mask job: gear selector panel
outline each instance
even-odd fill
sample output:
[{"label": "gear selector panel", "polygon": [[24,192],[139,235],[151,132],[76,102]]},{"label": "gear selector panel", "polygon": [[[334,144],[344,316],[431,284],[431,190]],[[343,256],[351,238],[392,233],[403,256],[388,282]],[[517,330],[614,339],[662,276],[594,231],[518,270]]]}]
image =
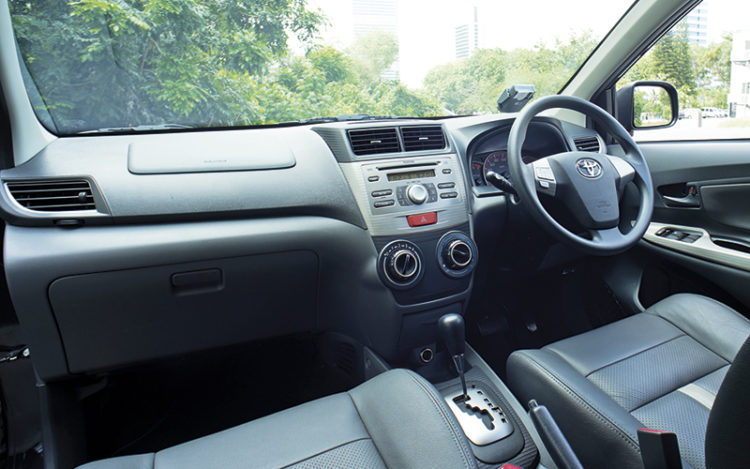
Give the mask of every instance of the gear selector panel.
[{"label": "gear selector panel", "polygon": [[458,421],[468,439],[477,446],[485,446],[506,438],[514,432],[514,427],[501,408],[483,390],[472,384],[468,389],[468,400],[461,393],[448,395],[443,397]]}]

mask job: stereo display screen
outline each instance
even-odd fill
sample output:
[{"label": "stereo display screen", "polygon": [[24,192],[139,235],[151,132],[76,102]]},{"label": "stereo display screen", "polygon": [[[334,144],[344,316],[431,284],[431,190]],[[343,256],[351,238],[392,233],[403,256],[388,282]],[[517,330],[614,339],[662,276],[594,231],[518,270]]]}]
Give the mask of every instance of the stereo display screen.
[{"label": "stereo display screen", "polygon": [[406,172],[394,173],[390,173],[387,175],[388,181],[400,181],[405,180],[426,178],[435,176],[435,172],[432,168],[428,170],[423,170]]}]

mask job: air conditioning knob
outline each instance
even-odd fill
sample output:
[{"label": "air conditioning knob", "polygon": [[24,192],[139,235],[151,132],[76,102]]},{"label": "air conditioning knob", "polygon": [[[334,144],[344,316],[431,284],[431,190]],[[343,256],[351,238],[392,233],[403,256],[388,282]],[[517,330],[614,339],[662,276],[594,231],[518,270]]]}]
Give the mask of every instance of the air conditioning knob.
[{"label": "air conditioning knob", "polygon": [[461,278],[471,274],[477,263],[477,247],[471,238],[463,232],[457,231],[451,231],[443,236],[438,243],[437,248],[438,264],[443,273],[452,278]]},{"label": "air conditioning knob", "polygon": [[460,270],[468,266],[471,262],[473,258],[473,252],[471,246],[461,239],[456,239],[447,244],[445,256],[448,264],[448,267],[454,270]]},{"label": "air conditioning knob", "polygon": [[427,190],[424,185],[420,184],[413,184],[407,187],[406,193],[410,201],[417,205],[422,204],[427,200],[429,195]]},{"label": "air conditioning knob", "polygon": [[378,260],[378,272],[385,285],[393,289],[400,290],[404,290],[412,288],[418,284],[424,274],[421,249],[412,242],[405,240],[396,240],[386,245],[381,251]]},{"label": "air conditioning knob", "polygon": [[387,270],[392,279],[398,282],[407,282],[417,274],[419,270],[419,260],[415,253],[408,249],[403,249],[394,253],[386,266]]}]

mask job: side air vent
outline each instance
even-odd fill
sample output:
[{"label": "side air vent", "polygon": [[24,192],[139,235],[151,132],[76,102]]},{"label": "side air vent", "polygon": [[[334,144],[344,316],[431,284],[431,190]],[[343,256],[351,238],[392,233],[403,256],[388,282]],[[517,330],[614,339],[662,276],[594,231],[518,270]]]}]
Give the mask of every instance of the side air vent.
[{"label": "side air vent", "polygon": [[30,210],[46,212],[56,212],[90,210],[96,210],[91,187],[87,180],[57,180],[55,181],[40,181],[8,182],[7,186],[12,197],[20,204]]},{"label": "side air vent", "polygon": [[446,145],[444,134],[441,126],[435,124],[435,126],[401,127],[401,132],[405,151],[414,151],[437,150],[444,149]]},{"label": "side air vent", "polygon": [[354,154],[360,156],[384,153],[393,153],[401,151],[400,145],[396,128],[367,128],[369,129],[348,130],[348,137]]},{"label": "side air vent", "polygon": [[589,137],[585,137],[575,138],[574,141],[576,147],[578,151],[593,152],[600,152],[600,146],[599,139],[595,136],[591,136]]}]

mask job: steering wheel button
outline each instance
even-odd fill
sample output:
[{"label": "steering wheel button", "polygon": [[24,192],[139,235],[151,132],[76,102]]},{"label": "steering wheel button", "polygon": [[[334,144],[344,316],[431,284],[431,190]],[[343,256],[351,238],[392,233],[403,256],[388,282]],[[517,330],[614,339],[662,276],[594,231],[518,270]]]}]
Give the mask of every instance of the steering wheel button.
[{"label": "steering wheel button", "polygon": [[407,216],[407,221],[410,227],[416,227],[434,224],[437,222],[437,212],[429,212],[427,213],[419,214]]},{"label": "steering wheel button", "polygon": [[[555,181],[554,174],[551,168],[547,166],[536,166],[535,169],[537,178],[546,180],[551,181]],[[548,187],[547,185],[542,187]]]},{"label": "steering wheel button", "polygon": [[539,179],[539,184],[542,188],[546,188],[545,189],[550,187],[550,182],[546,180],[542,179],[540,181]]}]

